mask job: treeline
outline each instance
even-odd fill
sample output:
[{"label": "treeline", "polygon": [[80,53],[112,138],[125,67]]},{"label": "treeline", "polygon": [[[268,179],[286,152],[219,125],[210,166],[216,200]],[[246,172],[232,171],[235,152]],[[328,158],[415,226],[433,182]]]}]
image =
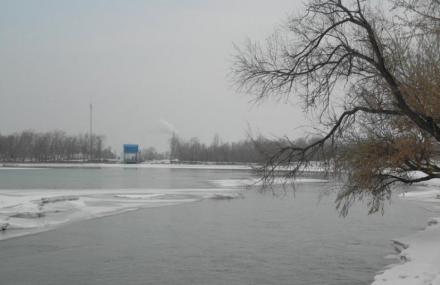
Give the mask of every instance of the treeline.
[{"label": "treeline", "polygon": [[[170,152],[169,157],[172,161],[189,162],[210,162],[241,163],[261,163],[267,160],[267,158],[277,151],[283,143],[282,140],[270,140],[263,137],[259,137],[255,139],[248,139],[237,142],[222,142],[217,134],[210,145],[203,144],[196,138],[192,138],[188,140],[181,139],[177,135],[173,135],[170,141]],[[292,141],[296,146],[303,147],[318,139],[315,137],[310,139],[302,138]],[[313,159],[320,160],[319,154]]]},{"label": "treeline", "polygon": [[142,161],[161,160],[165,160],[169,159],[169,152],[159,152],[153,147],[149,147],[147,148],[142,150],[140,154],[140,160]]},{"label": "treeline", "polygon": [[203,144],[196,138],[192,138],[189,140],[182,139],[175,135],[174,134],[170,140],[170,160],[189,161],[193,162],[197,161],[202,162],[247,162],[251,163],[256,162],[261,162],[263,158],[261,152],[259,152],[254,143],[250,140],[245,140],[231,143],[227,142],[221,142],[220,138],[216,135],[210,145]]},{"label": "treeline", "polygon": [[0,160],[6,162],[46,162],[73,161],[77,160],[82,161],[88,160],[101,161],[115,158],[116,156],[109,147],[105,147],[103,135],[92,135],[92,151],[90,137],[88,134],[68,135],[63,131],[37,132],[29,130],[23,132],[6,135],[0,135]]}]

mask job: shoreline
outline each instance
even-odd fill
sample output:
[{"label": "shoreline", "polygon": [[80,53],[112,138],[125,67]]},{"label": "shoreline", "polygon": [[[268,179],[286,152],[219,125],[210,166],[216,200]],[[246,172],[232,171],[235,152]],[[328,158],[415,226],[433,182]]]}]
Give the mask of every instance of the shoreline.
[{"label": "shoreline", "polygon": [[423,285],[427,284],[434,285],[440,285],[440,179],[434,179],[430,181],[409,187],[409,191],[403,193],[399,195],[400,199],[418,202],[429,211],[433,213],[433,217],[428,220],[425,228],[405,237],[396,238],[392,240],[394,246],[400,263],[389,265],[382,271],[375,275],[373,285]]},{"label": "shoreline", "polygon": [[[257,164],[249,163],[232,163],[228,164],[202,163],[167,163],[146,162],[135,164],[113,163],[0,163],[0,170],[11,170],[20,169],[24,170],[29,169],[92,169],[113,168],[126,169],[186,169],[209,170],[223,170],[232,171],[230,170],[239,171],[254,171],[258,166]],[[301,175],[316,173],[321,173],[326,172],[324,168],[319,162],[315,162],[301,170]],[[278,168],[277,171],[282,172],[290,171],[290,168]]]},{"label": "shoreline", "polygon": [[65,168],[69,169],[73,168],[86,169],[115,168],[127,168],[131,169],[144,168],[157,168],[161,169],[165,168],[174,169],[196,169],[219,170],[252,170],[252,166],[248,164],[182,164],[160,163],[142,163],[134,164],[112,163],[1,163],[0,168],[5,170],[10,169],[35,169],[58,168]]}]

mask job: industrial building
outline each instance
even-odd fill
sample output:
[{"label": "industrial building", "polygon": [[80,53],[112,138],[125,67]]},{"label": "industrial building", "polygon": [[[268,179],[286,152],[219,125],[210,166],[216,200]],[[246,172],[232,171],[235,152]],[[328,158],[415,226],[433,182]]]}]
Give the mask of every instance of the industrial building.
[{"label": "industrial building", "polygon": [[139,145],[135,144],[124,144],[123,147],[123,162],[126,163],[136,163],[140,162],[140,156]]}]

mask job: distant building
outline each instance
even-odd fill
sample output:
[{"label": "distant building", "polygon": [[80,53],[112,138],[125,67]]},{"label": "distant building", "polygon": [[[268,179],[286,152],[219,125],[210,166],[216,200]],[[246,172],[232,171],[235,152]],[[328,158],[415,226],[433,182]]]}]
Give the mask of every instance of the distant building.
[{"label": "distant building", "polygon": [[124,144],[123,147],[123,159],[124,163],[138,163],[140,159],[139,145],[135,144]]}]

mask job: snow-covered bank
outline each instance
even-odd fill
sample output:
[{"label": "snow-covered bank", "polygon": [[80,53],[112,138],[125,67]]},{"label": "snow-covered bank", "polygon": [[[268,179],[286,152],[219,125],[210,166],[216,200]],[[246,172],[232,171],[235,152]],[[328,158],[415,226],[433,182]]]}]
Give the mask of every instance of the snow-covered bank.
[{"label": "snow-covered bank", "polygon": [[427,222],[427,227],[422,231],[416,233],[408,237],[400,238],[394,241],[396,249],[400,251],[399,256],[401,263],[397,265],[392,265],[383,272],[375,276],[375,280],[372,285],[430,285],[440,285],[440,216],[440,201],[440,179],[435,179],[418,185],[410,187],[411,191],[404,193],[400,195],[402,199],[412,200],[421,202],[428,210],[433,212],[434,217]]},{"label": "snow-covered bank", "polygon": [[227,199],[242,198],[237,189],[224,189],[213,188],[209,189],[96,189],[52,190],[48,189],[32,190],[26,189],[0,190],[0,240],[49,230],[55,227],[72,222],[111,215],[143,208],[166,206],[197,201],[204,199]]},{"label": "snow-covered bank", "polygon": [[[0,170],[23,169],[33,169],[56,168],[87,168],[91,169],[102,168],[125,168],[134,169],[138,168],[167,169],[195,169],[218,170],[251,170],[258,165],[250,164],[212,164],[208,163],[204,164],[190,164],[184,163],[180,164],[168,163],[150,163],[145,163],[134,164],[112,163],[6,163],[0,164]],[[324,167],[318,162],[312,163],[303,170],[305,172],[324,172]],[[289,167],[280,167],[276,170],[283,171],[290,171],[293,169]]]},{"label": "snow-covered bank", "polygon": [[0,168],[0,170],[23,169],[60,168],[87,168],[91,169],[102,168],[128,168],[132,169],[141,168],[148,168],[171,169],[196,169],[219,170],[250,170],[253,168],[249,165],[241,164],[185,164],[153,163],[125,164],[119,163],[3,163]]}]

